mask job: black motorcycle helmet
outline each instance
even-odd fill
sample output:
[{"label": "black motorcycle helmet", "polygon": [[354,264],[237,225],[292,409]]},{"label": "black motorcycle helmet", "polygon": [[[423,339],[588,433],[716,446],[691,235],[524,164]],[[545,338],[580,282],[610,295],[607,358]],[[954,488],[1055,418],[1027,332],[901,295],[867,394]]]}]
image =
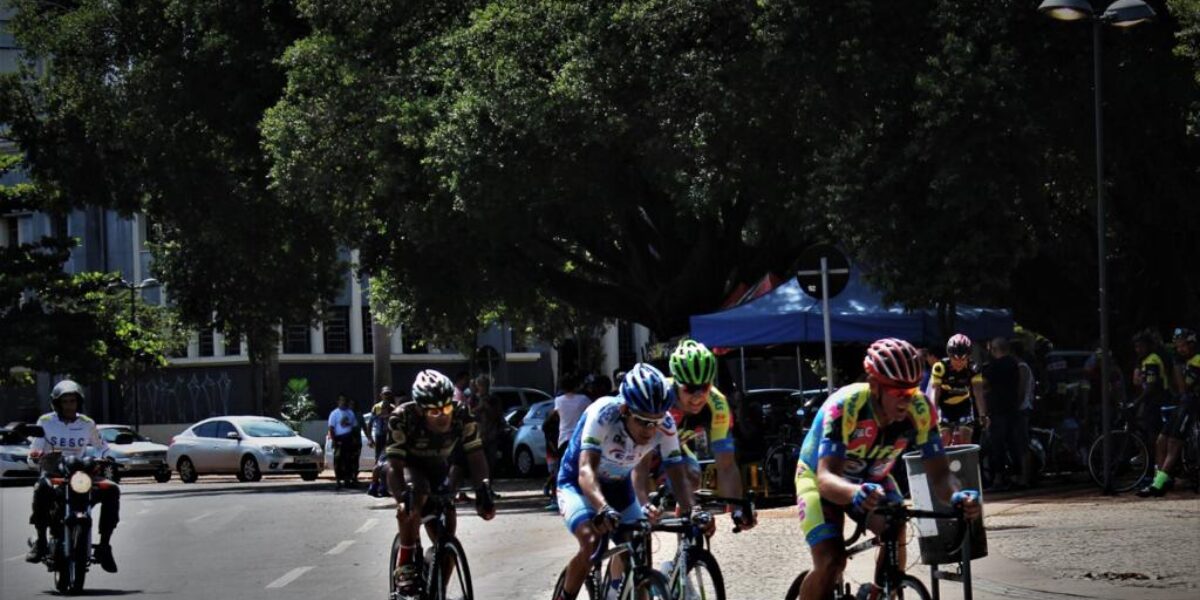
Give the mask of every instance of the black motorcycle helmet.
[{"label": "black motorcycle helmet", "polygon": [[66,379],[57,383],[52,390],[51,395],[51,406],[55,412],[61,412],[61,399],[63,396],[73,394],[77,396],[80,404],[79,412],[82,412],[82,403],[85,398],[85,395],[82,386],[70,379]]}]

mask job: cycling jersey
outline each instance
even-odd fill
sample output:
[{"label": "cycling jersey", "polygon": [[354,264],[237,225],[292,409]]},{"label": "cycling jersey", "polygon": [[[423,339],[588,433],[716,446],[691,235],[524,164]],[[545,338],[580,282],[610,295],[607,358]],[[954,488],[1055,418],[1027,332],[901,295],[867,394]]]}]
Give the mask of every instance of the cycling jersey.
[{"label": "cycling jersey", "polygon": [[1185,363],[1184,370],[1184,393],[1188,394],[1194,397],[1200,394],[1200,353],[1194,355]]},{"label": "cycling jersey", "polygon": [[710,386],[710,391],[705,405],[699,413],[692,415],[686,414],[679,408],[678,395],[678,387],[670,377],[666,381],[674,406],[670,412],[677,424],[682,448],[690,461],[694,461],[697,454],[706,457],[717,454],[735,452],[735,447],[732,432],[732,412],[725,395],[714,386]]},{"label": "cycling jersey", "polygon": [[868,383],[856,383],[841,388],[826,400],[817,413],[802,446],[798,469],[815,474],[821,457],[834,456],[845,459],[843,477],[852,481],[883,482],[888,475],[896,459],[912,442],[926,458],[943,455],[944,451],[936,427],[936,412],[923,394],[915,391],[906,420],[880,426],[870,400],[870,389]]},{"label": "cycling jersey", "polygon": [[1146,398],[1154,402],[1160,401],[1167,391],[1167,385],[1165,365],[1157,353],[1152,352],[1143,359],[1140,366],[1141,376],[1141,389]]},{"label": "cycling jersey", "polygon": [[578,484],[579,463],[582,452],[586,450],[597,451],[600,455],[598,476],[601,480],[614,481],[628,479],[631,472],[647,453],[657,448],[661,453],[665,465],[681,464],[684,460],[679,444],[675,423],[669,413],[650,444],[636,445],[626,430],[621,411],[624,401],[614,396],[597,400],[585,410],[572,435],[560,468],[558,484]]},{"label": "cycling jersey", "polygon": [[[896,459],[911,443],[919,448],[924,459],[945,455],[936,429],[937,411],[921,393],[916,392],[909,407],[908,418],[896,423],[881,426],[872,407],[869,383],[856,383],[841,388],[826,400],[817,413],[803,444],[796,471],[797,508],[807,543],[811,546],[842,536],[841,517],[847,510],[820,497],[816,476],[820,459],[828,455],[844,459],[843,478],[856,483],[867,482],[881,483],[890,502],[903,501],[890,471]],[[850,515],[857,519],[864,516],[854,512]]]},{"label": "cycling jersey", "polygon": [[945,358],[934,364],[932,368],[930,390],[937,389],[939,407],[963,403],[973,397],[973,384],[978,384],[982,382],[982,376],[977,366],[970,362],[962,370],[953,370],[950,358]]},{"label": "cycling jersey", "polygon": [[55,411],[42,415],[37,421],[37,425],[43,429],[44,437],[35,438],[31,446],[31,452],[42,453],[59,452],[64,456],[81,456],[89,446],[99,451],[101,456],[106,455],[109,449],[107,442],[99,435],[95,422],[91,418],[81,414],[69,423],[62,420]]},{"label": "cycling jersey", "polygon": [[392,440],[387,449],[387,457],[426,462],[447,463],[455,449],[459,447],[466,453],[483,448],[478,432],[478,426],[468,409],[457,403],[452,404],[451,425],[446,433],[436,433],[428,429],[425,424],[424,409],[413,400],[400,405],[389,419],[389,428]]}]

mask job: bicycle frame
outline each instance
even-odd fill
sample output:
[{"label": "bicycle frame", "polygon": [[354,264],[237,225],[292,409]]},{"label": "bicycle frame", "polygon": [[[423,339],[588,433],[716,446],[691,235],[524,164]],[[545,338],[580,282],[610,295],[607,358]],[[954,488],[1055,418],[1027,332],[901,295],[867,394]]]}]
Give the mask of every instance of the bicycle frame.
[{"label": "bicycle frame", "polygon": [[607,534],[601,538],[596,551],[591,558],[592,567],[588,576],[599,596],[603,598],[612,583],[610,568],[604,568],[606,561],[610,563],[612,559],[627,560],[618,593],[618,600],[632,600],[639,568],[648,568],[648,549],[651,527],[648,520],[642,520],[636,523],[619,525],[614,533],[627,534],[626,539],[609,550],[607,547],[612,535]]}]

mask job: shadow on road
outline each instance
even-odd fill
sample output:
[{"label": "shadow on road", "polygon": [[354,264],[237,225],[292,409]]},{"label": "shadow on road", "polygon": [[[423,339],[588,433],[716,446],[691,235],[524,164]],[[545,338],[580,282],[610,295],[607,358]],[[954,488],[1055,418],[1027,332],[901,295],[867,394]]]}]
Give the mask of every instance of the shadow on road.
[{"label": "shadow on road", "polygon": [[55,591],[51,592],[42,592],[44,596],[69,597],[78,597],[82,596],[89,597],[100,597],[123,596],[139,595],[145,593],[141,590],[122,590],[100,589],[90,589],[86,588],[80,592],[72,594],[61,594]]}]

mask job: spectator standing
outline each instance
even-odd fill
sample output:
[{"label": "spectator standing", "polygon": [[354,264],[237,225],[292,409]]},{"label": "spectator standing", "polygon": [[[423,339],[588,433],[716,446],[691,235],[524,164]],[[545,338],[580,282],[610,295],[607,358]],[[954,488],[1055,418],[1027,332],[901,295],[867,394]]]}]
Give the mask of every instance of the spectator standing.
[{"label": "spectator standing", "polygon": [[344,394],[338,394],[337,399],[337,407],[330,414],[328,420],[328,430],[334,450],[334,460],[335,476],[338,490],[343,486],[352,488],[357,486],[357,476],[358,458],[361,447],[361,426],[349,400]]},{"label": "spectator standing", "polygon": [[560,418],[558,413],[552,410],[545,420],[542,425],[545,445],[548,471],[548,476],[543,488],[543,494],[550,498],[550,503],[544,508],[549,511],[557,511],[558,507],[556,498],[558,470],[558,465],[561,458],[558,447]]},{"label": "spectator standing", "polygon": [[469,373],[465,371],[461,371],[456,374],[454,381],[454,401],[460,405],[469,408],[473,410],[477,407],[471,402],[471,378]]},{"label": "spectator standing", "polygon": [[940,361],[934,349],[930,347],[921,348],[918,352],[923,368],[922,378],[919,387],[920,391],[928,398],[932,397],[929,385],[932,375],[933,365]]},{"label": "spectator standing", "polygon": [[499,448],[499,443],[503,435],[505,424],[503,420],[502,408],[496,399],[490,393],[491,380],[487,375],[479,375],[472,383],[472,398],[476,407],[475,414],[478,424],[484,452],[488,463],[488,473],[495,473],[495,464]]},{"label": "spectator standing", "polygon": [[1008,339],[997,337],[990,344],[991,361],[982,370],[986,400],[986,421],[990,434],[989,458],[993,475],[992,489],[998,491],[1009,487],[1013,478],[1005,474],[1010,468],[1017,473],[1017,479],[1021,479],[1021,456],[1028,443],[1020,427],[1020,368],[1015,358],[1011,356]]},{"label": "spectator standing", "polygon": [[1028,450],[1028,441],[1030,437],[1031,418],[1034,408],[1036,381],[1034,370],[1025,358],[1022,345],[1012,344],[1012,354],[1017,362],[1019,377],[1018,389],[1019,395],[1018,426],[1025,444],[1020,447],[1019,454],[1021,461],[1021,478],[1018,484],[1024,487],[1030,484],[1032,458]]},{"label": "spectator standing", "polygon": [[[1169,402],[1168,379],[1166,364],[1159,354],[1160,338],[1152,330],[1145,330],[1135,335],[1133,339],[1134,350],[1139,361],[1139,367],[1134,371],[1133,380],[1139,394],[1135,400],[1140,423],[1147,440],[1156,440],[1154,448],[1157,451],[1157,440],[1163,430],[1162,407]],[[1156,451],[1154,470],[1138,487],[1143,487],[1152,485],[1152,478],[1161,470],[1160,457]]]},{"label": "spectator standing", "polygon": [[380,462],[390,438],[388,422],[396,404],[394,394],[389,386],[382,386],[379,395],[380,400],[372,407],[369,440],[374,450],[375,466],[372,471],[372,480],[368,490],[368,495],[379,497],[387,496],[386,484],[380,479]]}]

